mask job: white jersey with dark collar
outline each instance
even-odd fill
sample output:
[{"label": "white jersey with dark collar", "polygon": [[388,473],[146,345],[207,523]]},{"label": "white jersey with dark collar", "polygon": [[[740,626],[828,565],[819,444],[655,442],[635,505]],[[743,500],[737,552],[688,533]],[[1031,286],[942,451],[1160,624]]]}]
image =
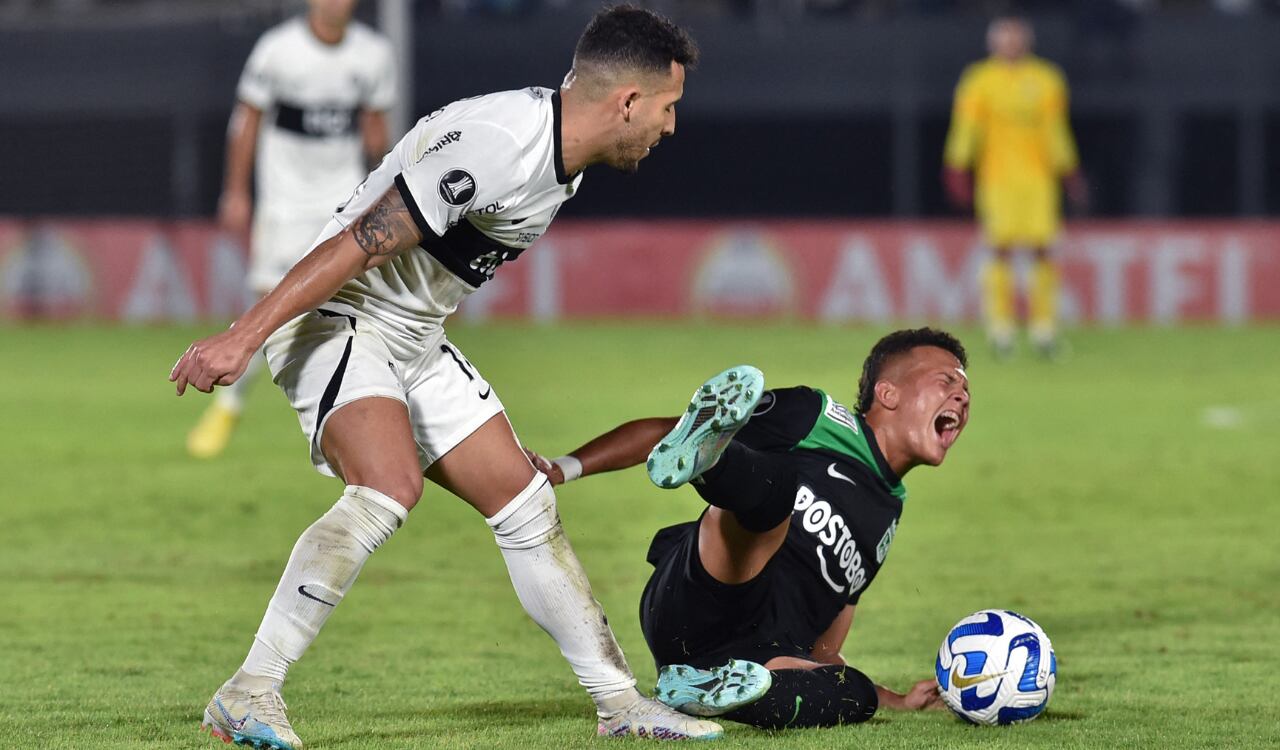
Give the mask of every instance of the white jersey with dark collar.
[{"label": "white jersey with dark collar", "polygon": [[533,87],[456,101],[419,120],[334,216],[316,244],[336,235],[392,189],[399,192],[424,238],[420,245],[346,283],[325,307],[355,314],[394,335],[421,341],[433,335],[464,298],[492,277],[500,264],[514,259],[544,233],[563,202],[574,195],[582,175],[565,175],[561,151],[559,94],[551,89]]}]

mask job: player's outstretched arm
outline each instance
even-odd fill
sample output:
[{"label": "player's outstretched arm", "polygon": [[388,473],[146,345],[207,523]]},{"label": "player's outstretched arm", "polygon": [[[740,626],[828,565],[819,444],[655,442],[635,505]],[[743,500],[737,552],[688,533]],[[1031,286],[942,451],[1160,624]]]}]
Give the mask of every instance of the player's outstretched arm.
[{"label": "player's outstretched arm", "polygon": [[[629,421],[595,438],[563,457],[553,460],[546,459],[531,451],[527,451],[535,467],[547,474],[553,484],[558,484],[587,475],[624,469],[643,463],[652,449],[662,437],[673,429],[679,418],[649,418]],[[566,476],[565,465],[580,464],[580,471],[574,471],[572,476]]]},{"label": "player's outstretched arm", "polygon": [[230,385],[243,373],[249,360],[271,334],[286,322],[317,307],[330,298],[344,284],[369,269],[382,265],[398,254],[417,245],[423,239],[397,189],[393,187],[366,212],[340,233],[320,244],[294,266],[276,287],[236,321],[229,330],[193,343],[176,363],[169,376],[180,397],[189,385],[203,392],[210,392],[215,385]]}]

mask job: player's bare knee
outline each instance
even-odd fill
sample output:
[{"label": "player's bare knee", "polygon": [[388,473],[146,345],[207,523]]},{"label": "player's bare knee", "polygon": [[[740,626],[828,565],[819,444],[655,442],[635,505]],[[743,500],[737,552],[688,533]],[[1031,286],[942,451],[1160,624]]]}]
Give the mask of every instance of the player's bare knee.
[{"label": "player's bare knee", "polygon": [[393,499],[407,510],[411,510],[417,503],[421,496],[424,484],[422,476],[415,466],[412,470],[400,469],[385,471],[349,471],[343,477],[348,484],[369,487]]},{"label": "player's bare knee", "polygon": [[416,467],[410,472],[398,472],[386,481],[388,489],[382,491],[407,509],[412,509],[417,503],[422,495],[424,483],[422,475]]}]

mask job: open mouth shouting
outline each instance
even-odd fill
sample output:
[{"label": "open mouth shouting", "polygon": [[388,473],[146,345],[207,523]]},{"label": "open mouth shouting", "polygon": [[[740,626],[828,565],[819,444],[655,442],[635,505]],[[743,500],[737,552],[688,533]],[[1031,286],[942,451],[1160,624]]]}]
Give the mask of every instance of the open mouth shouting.
[{"label": "open mouth shouting", "polygon": [[957,440],[963,427],[963,421],[961,415],[956,410],[948,408],[943,410],[935,416],[933,423],[934,430],[944,451],[949,449]]}]

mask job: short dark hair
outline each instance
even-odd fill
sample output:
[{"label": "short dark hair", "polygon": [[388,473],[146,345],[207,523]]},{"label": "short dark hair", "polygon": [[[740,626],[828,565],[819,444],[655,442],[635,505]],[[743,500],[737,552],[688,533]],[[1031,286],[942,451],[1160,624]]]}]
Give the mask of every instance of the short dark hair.
[{"label": "short dark hair", "polygon": [[948,332],[927,327],[895,331],[881,338],[874,346],[864,362],[859,384],[858,413],[867,414],[875,400],[875,387],[887,362],[892,358],[921,346],[931,346],[943,349],[955,356],[962,367],[967,367],[967,354],[961,342]]},{"label": "short dark hair", "polygon": [[690,35],[667,18],[655,12],[628,3],[604,8],[595,15],[584,30],[575,48],[575,66],[582,64],[632,69],[647,73],[667,74],[673,61],[689,69],[695,68],[699,55],[698,47]]}]

